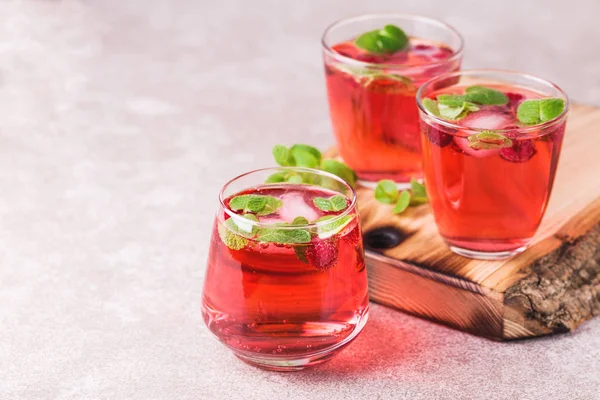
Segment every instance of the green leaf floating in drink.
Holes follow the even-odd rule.
[[[351,222],[354,217],[354,213],[349,215],[341,216],[336,216],[330,215],[321,217],[316,221],[317,223],[332,220],[329,223],[323,224],[318,227],[318,232],[320,237],[326,236],[328,237],[334,235],[338,233],[343,229]]]
[[[404,31],[395,25],[385,25],[383,29],[378,29],[364,33],[355,40],[355,45],[361,49],[371,53],[393,53],[402,50],[407,47],[409,40]]]
[[[481,106],[486,105],[504,105],[508,103],[509,99],[505,94],[497,90],[481,86],[470,86],[465,89],[465,94],[461,95],[441,94],[436,97],[437,101],[429,98],[423,99],[422,103],[425,108],[434,115],[444,119],[452,121],[459,120],[467,116],[469,113],[479,111]]]
[[[260,216],[272,214],[278,210],[282,205],[282,201],[272,196],[254,195],[240,195],[231,199],[229,206],[233,211],[240,211],[248,213],[255,213]]]
[[[257,222],[258,218],[252,214],[246,214],[242,216],[233,216],[226,220],[223,224],[219,223],[217,227],[220,238],[226,246],[233,250],[240,250],[248,244],[248,238],[252,238],[258,230],[257,226],[253,224],[244,222],[244,219],[251,221]]]
[[[484,150],[499,149],[513,146],[512,145],[512,140],[501,134],[497,133],[493,131],[487,130],[488,131],[483,131],[477,134],[472,135],[468,137],[468,143],[469,147],[478,150]]]
[[[559,116],[564,111],[565,103],[563,99],[557,98],[546,98],[544,99],[532,99],[523,101],[519,106],[517,110],[517,117],[520,122],[529,125],[535,125],[549,121]]]
[[[257,236],[258,241],[282,244],[286,244],[309,243],[311,240],[311,235],[309,231],[305,229],[285,229],[269,228],[259,229]]]
[[[347,204],[347,200],[345,196],[341,195],[335,195],[328,198],[319,197],[315,197],[313,200],[314,205],[322,211],[331,212],[331,211],[336,212],[341,211],[346,208]]]
[[[482,105],[503,105],[507,104],[509,100],[507,96],[502,92],[497,90],[475,85],[477,86],[471,86],[466,88],[466,92],[465,96],[466,100],[475,103]]]

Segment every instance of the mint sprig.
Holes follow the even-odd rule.
[[[347,182],[350,186],[355,187],[357,179],[356,173],[345,164],[334,159],[323,159],[322,154],[317,148],[303,144],[295,144],[291,148],[281,145],[276,145],[273,149],[273,153],[275,160],[279,165],[286,166],[295,166],[319,169],[334,174]],[[281,171],[271,175],[266,179],[265,183],[280,183],[285,182],[296,183],[319,184],[324,182],[316,182],[310,177],[304,176],[293,172]]]
[[[523,101],[519,106],[517,110],[517,117],[520,122],[529,125],[534,125],[549,121],[559,116],[564,111],[565,103],[563,99],[557,98],[547,98],[545,99],[532,99]]]
[[[466,93],[465,96],[466,100],[475,103],[483,105],[503,105],[507,104],[509,100],[507,96],[503,92],[493,89],[482,86],[475,85],[477,86],[470,86],[465,89]]]
[[[364,50],[371,53],[393,53],[403,49],[408,45],[409,39],[403,30],[394,25],[389,24],[384,26],[384,28],[371,31],[364,33],[355,40],[355,45]]]
[[[346,208],[347,204],[347,200],[345,196],[341,195],[335,195],[328,198],[319,197],[315,197],[313,200],[314,205],[321,210],[327,212],[337,212],[342,210]]]
[[[434,115],[447,120],[458,120],[463,118],[469,114],[480,110],[480,105],[504,105],[508,103],[509,99],[503,92],[482,86],[472,86],[465,88],[465,95],[441,94],[436,96],[437,101],[427,98],[422,101],[424,107]]]
[[[425,188],[421,183],[413,179],[411,182],[411,191],[403,190],[401,193],[394,182],[390,180],[383,180],[378,182],[374,192],[376,200],[385,204],[394,204],[393,213],[395,214],[399,214],[406,210],[410,205],[414,206],[422,204],[427,202],[427,196]]]
[[[283,244],[288,244],[309,243],[311,240],[311,235],[309,231],[305,229],[279,229],[266,228],[258,230],[256,239],[261,242],[265,242]]]
[[[247,213],[255,213],[260,216],[272,214],[278,210],[283,205],[282,201],[272,196],[256,195],[240,195],[231,199],[229,203],[229,208],[235,211],[241,211]]]
[[[490,130],[486,130],[476,134],[474,134],[468,137],[468,146],[476,150],[486,150],[506,148],[512,146],[512,140],[507,137],[503,135]]]
[[[249,243],[248,238],[252,238],[258,230],[258,226],[248,223],[244,223],[244,219],[245,219],[257,222],[258,218],[252,214],[247,214],[242,216],[233,216],[222,223],[219,222],[217,227],[219,235],[223,243],[229,248],[233,250],[240,250],[245,247]]]

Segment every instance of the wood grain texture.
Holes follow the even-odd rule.
[[[543,221],[528,250],[510,259],[498,261],[471,260],[452,253],[444,243],[438,233],[428,205],[411,208],[399,216],[391,214],[392,206],[379,203],[373,198],[372,189],[362,188],[357,189],[363,231],[366,235],[380,228],[390,227],[402,233],[402,241],[397,246],[381,251],[367,251],[370,292],[372,300],[476,334],[499,340],[515,339],[573,330],[582,322],[600,313],[600,156],[596,153],[600,145],[600,108],[576,105],[571,110],[553,192]],[[334,149],[326,155],[337,156]]]

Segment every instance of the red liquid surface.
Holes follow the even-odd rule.
[[[479,111],[470,114],[456,123],[466,127],[507,131],[501,133],[512,139],[512,147],[488,150],[476,150],[468,147],[467,137],[476,132],[468,129],[456,130],[438,125],[433,122],[422,121],[423,158],[426,187],[439,232],[450,245],[465,249],[483,252],[499,252],[515,250],[527,244],[538,228],[546,208],[553,184],[565,128],[565,120],[546,128],[527,133],[519,133],[518,128],[525,126],[516,119],[516,109],[524,99],[541,98],[539,94],[519,88],[485,85],[506,93],[510,100],[506,106],[481,106]],[[465,88],[456,86],[433,93],[429,97],[433,98],[442,93],[463,94]]]
[[[405,82],[380,76],[374,78],[354,73],[359,67],[344,64],[340,61],[326,59],[326,75],[330,112],[334,131],[341,156],[357,173],[360,179],[371,181],[383,179],[391,179],[397,182],[408,182],[411,178],[420,179],[422,175],[421,154],[421,143],[419,135],[419,118],[415,97],[418,88],[426,81],[442,73],[458,70],[461,59],[447,60],[454,54],[452,50],[444,45],[411,37],[409,49],[389,55],[371,55],[357,48],[352,41],[345,42],[332,46],[336,52],[352,59],[377,64],[377,68],[383,73],[400,75],[409,79]]]
[[[297,360],[339,348],[353,339],[365,323],[368,310],[367,282],[360,229],[357,216],[354,210],[353,218],[342,230],[330,236],[314,234],[311,243],[307,245],[263,243],[250,239],[247,246],[239,250],[231,250],[219,239],[218,226],[226,216],[218,214],[213,231],[203,298],[203,317],[211,332],[236,353],[244,358],[254,359],[279,357],[283,359]],[[329,197],[337,193],[311,186],[289,185],[285,187],[266,186],[243,193],[269,195],[282,199],[284,206],[276,213],[260,219],[262,223],[291,222],[296,216],[303,216],[311,222],[324,215],[334,215],[340,213],[326,213],[315,207],[312,201],[313,197]],[[296,254],[299,247],[303,257]]]

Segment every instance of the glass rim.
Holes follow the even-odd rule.
[[[456,29],[447,23],[438,19],[417,14],[395,13],[371,13],[352,16],[335,21],[326,28],[321,39],[321,44],[324,51],[330,56],[339,61],[357,66],[376,68],[391,68],[399,70],[407,70],[417,68],[440,66],[455,61],[461,57],[464,47],[464,38]],[[343,55],[332,48],[326,41],[328,34],[338,27],[347,24],[360,21],[377,18],[389,18],[404,18],[432,24],[445,28],[458,38],[459,42],[458,48],[449,58],[424,64],[408,66],[407,65],[390,63],[376,63],[357,60]]]
[[[566,116],[570,108],[570,103],[568,95],[559,86],[548,80],[529,74],[512,70],[487,68],[485,69],[475,69],[461,70],[442,74],[435,77],[424,83],[418,90],[416,94],[416,99],[417,105],[420,111],[432,119],[438,124],[443,126],[461,131],[469,130],[479,132],[489,130],[482,128],[466,127],[443,119],[435,115],[425,108],[422,102],[423,92],[432,85],[442,80],[460,76],[500,74],[506,76],[522,77],[535,82],[540,83],[557,90],[565,101],[565,106],[562,112],[557,117],[539,124],[519,128],[505,129],[494,129],[493,132],[513,132],[526,133],[550,127],[562,121]],[[543,132],[535,136],[543,136]]]
[[[226,214],[237,220],[243,220],[244,224],[265,228],[283,230],[288,230],[316,228],[330,224],[349,214],[356,208],[357,196],[355,189],[349,184],[338,176],[328,172],[311,168],[299,167],[269,167],[252,170],[234,177],[224,184],[219,193],[219,204]],[[274,173],[284,171],[289,171],[309,173],[330,178],[340,183],[348,189],[353,197],[350,200],[350,204],[342,213],[335,215],[325,221],[313,222],[308,224],[283,226],[276,223],[263,223],[244,218],[225,205],[225,200],[224,193],[229,186],[240,179],[248,176],[267,171]],[[263,184],[267,186],[271,185],[310,186],[321,187],[316,185],[301,183],[280,182],[269,184]],[[260,186],[260,182],[258,185],[247,187],[250,188]]]

